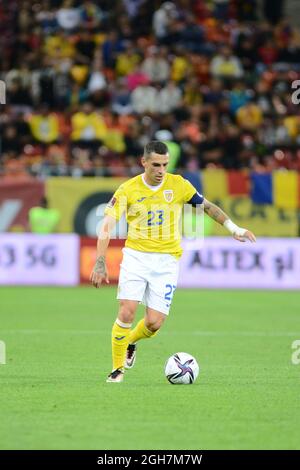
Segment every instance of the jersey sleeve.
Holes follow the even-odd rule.
[[[193,196],[198,195],[197,198],[197,202],[198,204],[202,204],[204,200],[204,197],[200,194],[198,193],[196,189],[188,180],[184,179],[183,180],[183,202],[186,203],[191,201],[193,197]]]
[[[117,220],[119,220],[124,212],[125,211],[127,210],[127,197],[125,189],[123,185],[121,185],[116,191],[111,199],[108,203],[105,209],[104,213],[105,215],[109,215],[113,217]]]

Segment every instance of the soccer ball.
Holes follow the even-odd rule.
[[[167,361],[165,367],[165,373],[166,377],[170,383],[175,384],[192,384],[196,380],[199,373],[199,366],[195,358],[191,355],[183,352],[179,352],[172,355]]]

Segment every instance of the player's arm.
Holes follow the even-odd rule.
[[[255,235],[250,231],[244,228],[238,227],[235,223],[231,221],[227,214],[220,208],[216,205],[204,198],[203,205],[204,203],[204,210],[207,215],[220,224],[225,226],[230,233],[232,234],[235,239],[244,243],[247,239],[253,242],[257,241]]]
[[[96,262],[90,277],[92,284],[96,287],[100,287],[103,280],[108,284],[109,280],[106,264],[106,254],[110,239],[111,232],[114,229],[117,222],[127,208],[127,199],[126,192],[122,184],[117,190],[107,205],[104,212],[104,219],[102,223],[97,243],[97,255]]]
[[[110,235],[116,224],[117,220],[113,217],[109,215],[106,215],[103,220],[97,242],[97,255],[96,262],[90,276],[90,280],[97,289],[105,279],[105,283],[109,284],[109,278],[107,269],[106,264],[106,254],[107,250],[110,240]]]

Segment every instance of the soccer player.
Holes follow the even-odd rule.
[[[181,176],[167,173],[169,157],[167,145],[159,141],[151,141],[145,147],[142,162],[144,173],[130,179],[119,187],[105,209],[105,215],[97,242],[97,259],[89,280],[96,288],[100,287],[103,281],[110,283],[105,260],[111,232],[125,211],[128,225],[128,233],[123,253],[118,286],[119,312],[112,329],[112,350],[113,368],[106,382],[123,382],[124,370],[133,367],[136,357],[136,343],[142,339],[150,338],[156,335],[168,315],[178,276],[178,261],[181,255],[179,222],[184,204],[203,204],[205,213],[228,229],[236,240],[256,242],[253,232],[235,225],[222,210],[199,194],[192,184]],[[132,329],[136,310],[141,300],[146,306],[145,317]]]

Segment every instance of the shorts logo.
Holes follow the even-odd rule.
[[[173,190],[164,190],[163,192],[165,200],[168,202],[171,202],[173,199]]]
[[[139,199],[138,198],[137,202],[143,202],[146,198],[147,197],[143,197]]]
[[[117,197],[112,197],[112,198],[107,205],[108,208],[110,208],[114,207],[115,204],[117,199],[115,198]]]

